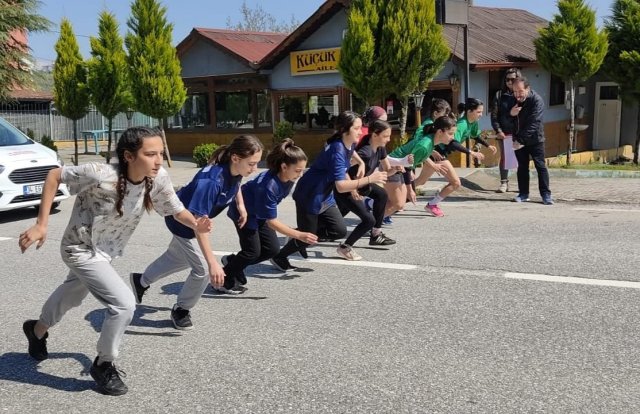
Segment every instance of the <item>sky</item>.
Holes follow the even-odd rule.
[[[130,16],[130,1],[117,0],[42,0],[38,12],[53,22],[54,28],[48,33],[31,33],[29,39],[33,54],[39,66],[49,65],[53,63],[56,57],[54,46],[59,36],[59,26],[62,18],[67,18],[71,22],[79,44],[81,53],[85,59],[90,57],[89,36],[97,36],[99,14],[105,9],[115,14],[123,36],[127,30],[126,23]],[[167,20],[174,24],[173,41],[176,45],[187,36],[193,27],[226,28],[228,18],[234,23],[242,21],[240,10],[242,0],[160,0],[167,9]],[[292,16],[301,23],[317,10],[325,0],[246,0],[248,7],[254,9],[259,5],[267,12],[273,15],[280,21],[289,22]],[[557,11],[556,0],[538,0],[534,2],[526,0],[473,0],[475,6],[517,8],[527,10],[550,21]],[[602,26],[603,18],[609,15],[612,0],[587,0],[586,2],[596,11],[598,25]]]

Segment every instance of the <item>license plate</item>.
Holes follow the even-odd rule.
[[[32,185],[24,185],[23,188],[23,194],[25,195],[42,194],[43,184],[34,184]]]

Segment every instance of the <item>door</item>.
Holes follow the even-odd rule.
[[[620,141],[620,133],[621,103],[618,84],[611,82],[597,82],[596,87],[594,123],[594,136],[593,143],[594,149],[605,149],[618,148]]]

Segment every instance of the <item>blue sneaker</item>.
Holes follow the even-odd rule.
[[[393,222],[390,216],[387,216],[383,218],[383,224],[388,225],[394,224],[393,223]]]
[[[553,205],[554,203],[554,202],[550,194],[546,195],[545,194],[542,198],[543,200],[543,204],[546,205]]]
[[[529,195],[527,194],[518,194],[512,201],[519,203],[524,202],[529,202],[530,200]]]

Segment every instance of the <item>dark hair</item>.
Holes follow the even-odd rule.
[[[523,76],[520,76],[513,80],[512,85],[516,83],[522,82],[523,83],[525,88],[527,88],[531,85],[530,84],[527,78]]]
[[[224,145],[220,146],[214,151],[209,160],[209,164],[229,164],[232,155],[236,155],[242,159],[247,158],[263,150],[263,145],[255,136],[249,135],[240,135],[233,139],[233,141],[228,145]]]
[[[436,131],[441,130],[445,131],[450,129],[456,125],[456,120],[452,113],[444,116],[439,117],[431,124],[426,125],[423,130],[424,135],[430,135],[435,133]]]
[[[125,150],[137,157],[137,152],[142,147],[144,138],[157,137],[161,137],[161,132],[158,128],[140,127],[131,127],[122,132],[118,141],[116,149],[118,160],[118,175],[116,207],[119,216],[123,216],[123,202],[126,191],[127,179],[127,162],[125,156]],[[146,211],[149,211],[154,207],[150,196],[150,192],[153,186],[153,178],[149,177],[144,178],[145,183],[144,204]]]
[[[336,132],[327,140],[327,143],[331,143],[339,139],[342,139],[342,135],[349,132],[350,128],[352,127],[356,120],[360,118],[358,114],[352,111],[348,110],[340,113],[335,119],[334,124]]]
[[[463,103],[458,104],[458,114],[462,114],[467,111],[471,111],[475,110],[480,106],[484,106],[484,104],[481,100],[474,98],[467,98],[465,102]]]
[[[272,149],[267,156],[266,159],[267,168],[275,174],[279,172],[282,163],[289,165],[296,164],[301,161],[307,161],[307,156],[301,148],[295,145],[293,140],[289,138],[285,138]]]
[[[436,112],[443,112],[444,110],[445,115],[450,114],[451,110],[450,104],[446,100],[438,98],[434,98],[431,102],[428,109],[429,116],[433,121],[433,114]]]
[[[503,80],[502,87],[503,92],[507,91],[508,89],[506,80],[509,75],[511,75],[515,74],[516,78],[518,78],[522,77],[522,75],[520,69],[516,68],[510,68],[505,71],[505,72]]]
[[[373,133],[379,134],[388,129],[391,129],[391,125],[387,121],[376,119],[369,124],[369,133],[363,137],[357,145],[355,149],[359,149],[364,146],[369,144],[371,137]]]

